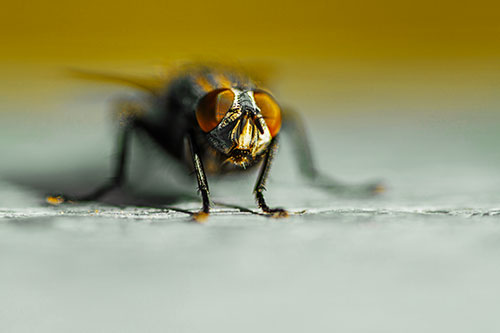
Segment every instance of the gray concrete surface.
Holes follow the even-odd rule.
[[[269,203],[305,213],[282,220],[275,220],[219,206],[206,225],[191,223],[188,215],[167,208],[197,209],[194,183],[173,175],[177,168],[150,152],[141,152],[135,145],[132,184],[105,202],[51,207],[43,203],[43,192],[59,190],[87,190],[107,177],[113,137],[101,102],[89,113],[73,111],[72,116],[20,114],[2,118],[0,212],[0,332],[499,332],[500,292],[500,158],[498,126],[500,117],[497,113],[412,114],[386,113],[374,115],[359,113],[308,117],[315,155],[323,172],[352,184],[381,178],[387,186],[387,192],[377,197],[353,197],[328,194],[305,184],[298,176],[285,139],[268,187]],[[215,201],[256,209],[250,192],[256,174],[247,177],[210,181]],[[146,198],[138,205],[129,204],[131,199]],[[155,198],[155,207],[147,207],[148,198]]]

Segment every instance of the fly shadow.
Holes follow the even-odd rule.
[[[86,169],[57,172],[23,174],[9,174],[1,176],[3,180],[14,185],[33,191],[39,195],[41,203],[48,206],[54,206],[47,199],[51,197],[56,197],[60,193],[71,193],[76,196],[83,196],[94,191],[97,183],[96,174],[102,173],[102,170],[87,168]],[[193,193],[169,188],[165,188],[161,194],[155,192],[154,194],[137,191],[131,186],[122,186],[108,192],[100,198],[96,198],[93,202],[100,204],[114,206],[122,208],[133,206],[145,208],[164,209],[175,211],[191,216],[195,213],[180,206],[192,203],[198,203],[200,197]],[[233,209],[243,213],[264,216],[268,215],[242,206],[216,201],[213,205]],[[79,204],[70,200],[63,205],[68,205]]]

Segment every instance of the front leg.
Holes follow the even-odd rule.
[[[263,193],[265,190],[265,186],[272,162],[275,153],[277,149],[277,136],[271,142],[263,162],[256,185],[255,184],[254,192],[259,207],[266,213],[273,217],[279,218],[284,217],[288,217],[288,212],[282,208],[270,208],[267,204],[264,198]]]
[[[201,194],[202,198],[202,209],[198,212],[193,215],[194,219],[199,222],[203,222],[209,216],[210,204],[209,193],[209,189],[207,180],[200,154],[199,148],[194,139],[192,134],[188,134],[188,140],[191,153],[192,161],[197,180],[199,190]]]

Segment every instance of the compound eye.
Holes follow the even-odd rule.
[[[228,89],[219,89],[210,92],[200,99],[196,111],[196,118],[201,129],[205,132],[210,132],[218,125],[232,106],[234,98],[234,93]]]
[[[280,108],[278,104],[271,95],[266,92],[260,91],[255,91],[254,94],[254,98],[256,103],[260,110],[270,132],[272,137],[276,136],[280,130],[282,121],[281,112]]]

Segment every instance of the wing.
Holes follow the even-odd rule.
[[[88,80],[125,85],[138,88],[154,95],[158,95],[165,86],[168,79],[161,77],[143,77],[130,75],[125,75],[95,71],[91,71],[75,69],[69,69],[69,74],[75,78]]]

